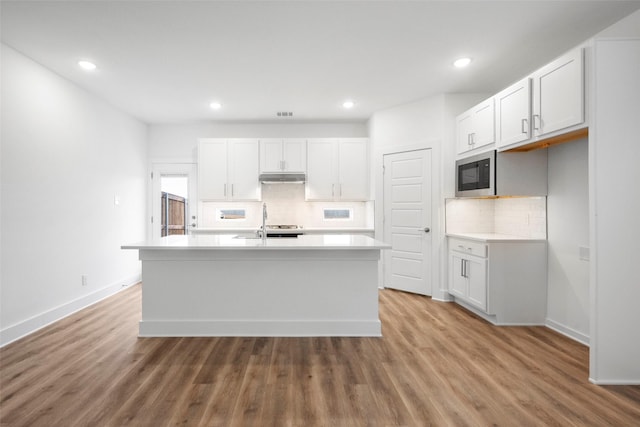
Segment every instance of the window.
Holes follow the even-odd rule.
[[[323,211],[323,216],[324,220],[351,220],[353,217],[353,210],[349,208],[324,208]]]
[[[233,209],[216,209],[216,218],[220,220],[246,220],[246,209],[242,208],[242,209],[235,208]]]

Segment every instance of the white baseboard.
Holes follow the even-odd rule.
[[[139,324],[139,336],[144,337],[227,336],[276,337],[307,337],[330,336],[361,337],[381,337],[381,324],[379,320],[373,321],[337,320],[339,321],[324,320],[238,320],[141,320]]]
[[[594,380],[594,379],[590,377],[588,381],[596,385],[640,385],[640,379],[630,380]]]
[[[545,322],[545,326],[567,337],[587,346],[588,347],[590,343],[590,339],[587,335],[547,318]]]
[[[118,281],[101,289],[27,319],[18,323],[0,330],[0,348],[32,333],[61,319],[98,302],[120,291],[126,287],[132,285],[141,281],[141,275],[139,274]]]

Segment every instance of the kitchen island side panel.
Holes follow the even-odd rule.
[[[141,254],[143,273],[142,319],[140,323],[140,336],[381,336],[381,329],[378,313],[377,273],[379,250],[327,251],[199,251],[200,256],[195,260],[183,251],[163,251],[143,250]]]

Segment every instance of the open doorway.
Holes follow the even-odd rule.
[[[164,237],[170,235],[176,235],[189,234],[189,229],[197,226],[196,215],[196,164],[153,164],[151,176],[152,180],[151,203],[152,207],[151,226],[151,234],[153,238]]]
[[[161,197],[161,237],[169,235],[184,235],[188,234],[188,176],[160,176]]]

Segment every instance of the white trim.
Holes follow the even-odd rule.
[[[588,335],[582,333],[571,328],[561,324],[550,319],[546,319],[545,326],[571,339],[589,347],[590,345],[590,339]]]
[[[640,384],[640,378],[635,380],[594,380],[594,379],[590,377],[588,381],[596,385],[636,385]]]
[[[37,315],[18,323],[0,330],[0,348],[37,331],[47,326],[113,295],[127,287],[141,281],[141,275],[137,274],[118,281],[94,292],[71,301]]]
[[[315,320],[286,320],[276,321],[263,319],[261,320],[146,320],[139,322],[139,337],[174,337],[197,336],[235,336],[286,337],[343,336],[352,337],[381,337],[381,321],[345,320],[341,321]]]

